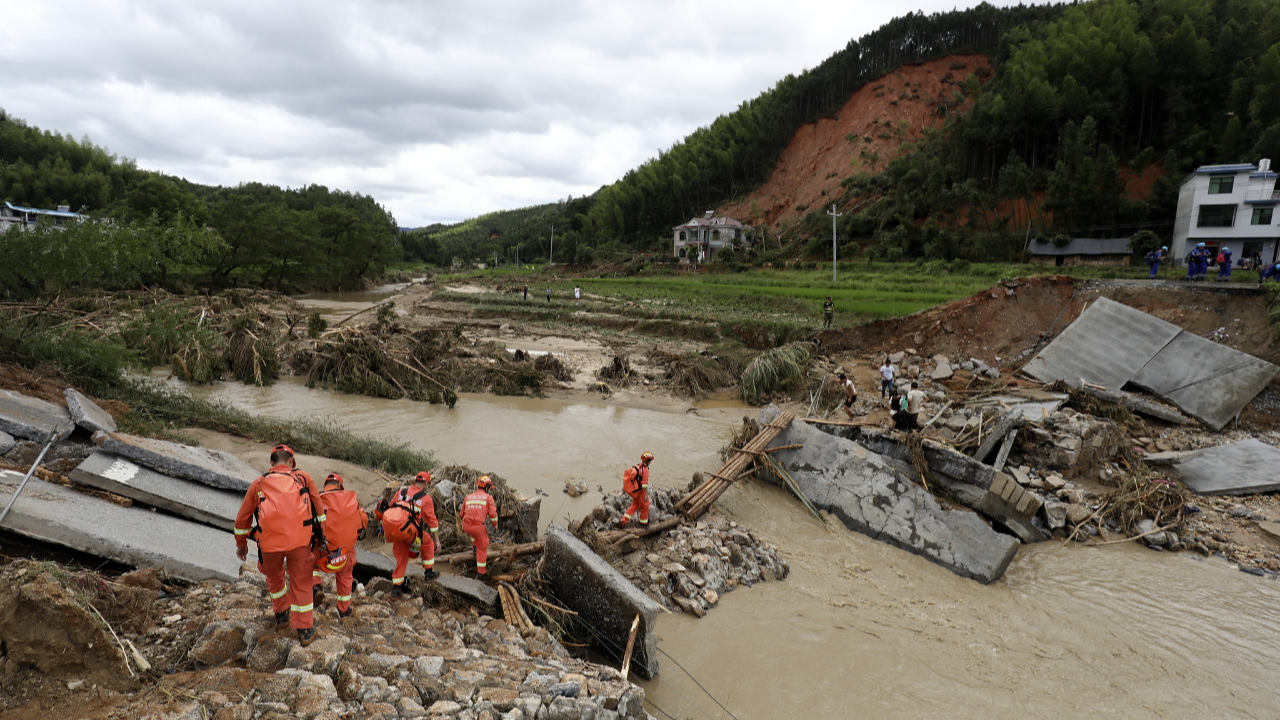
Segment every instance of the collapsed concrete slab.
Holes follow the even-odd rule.
[[[1182,331],[1180,327],[1102,296],[1096,300],[1069,326],[1022,369],[1045,384],[1061,379],[1076,387],[1088,382],[1119,390],[1136,375],[1147,363]]]
[[[1075,387],[1086,387],[1086,382],[1102,386],[1114,394],[1130,382],[1176,404],[1180,409],[1217,430],[1222,428],[1278,373],[1280,368],[1261,359],[1181,330],[1175,325],[1106,298],[1100,298],[1022,369],[1046,384],[1061,379]],[[1158,405],[1129,402],[1135,410],[1158,417],[1163,414]]]
[[[823,431],[801,421],[795,421],[774,440],[772,447],[797,445],[801,447],[771,453],[793,477],[806,497],[817,507],[836,515],[848,528],[926,558],[966,578],[988,584],[1001,577],[1017,553],[1019,539],[993,530],[973,511],[943,510],[931,493],[910,480],[897,464],[854,441]],[[759,421],[764,425],[778,409],[770,407],[763,412]],[[763,472],[756,476],[776,481]]]
[[[159,440],[118,433],[99,432],[94,435],[94,441],[102,449],[170,476],[192,480],[217,488],[245,492],[251,482],[262,474],[257,470],[229,453]]]
[[[235,540],[232,534],[202,524],[136,507],[125,508],[60,486],[33,480],[17,499],[2,527],[19,534],[132,566],[162,569],[176,576],[195,581],[210,579],[233,581],[237,578],[240,563],[235,556]],[[0,497],[10,497],[22,479],[21,474],[0,470]]]
[[[68,475],[73,481],[122,496],[227,531],[232,531],[243,493],[217,489],[194,481],[167,476],[108,452],[97,450]]]
[[[1280,473],[1276,472],[1280,464],[1280,450],[1255,438],[1200,450],[1192,457],[1176,463],[1183,482],[1197,494],[1239,495],[1272,492],[1280,489]]]
[[[499,599],[497,590],[478,580],[450,574],[441,574],[436,582],[442,587],[455,593],[480,603],[487,607],[494,607]]]
[[[1184,411],[1218,431],[1234,417],[1280,372],[1280,368],[1266,361],[1199,336],[1183,332],[1167,345],[1133,378],[1131,382],[1175,403]]]
[[[12,436],[4,432],[0,432],[0,455],[6,453],[17,445],[17,441]]]
[[[570,609],[578,613],[587,624],[600,634],[599,650],[620,661],[626,644],[632,622],[638,614],[641,618],[632,656],[632,668],[641,678],[652,679],[658,672],[656,617],[663,608],[639,590],[620,573],[565,529],[559,526],[551,526],[547,533],[543,562],[545,575],[550,579],[552,593]]]
[[[75,428],[66,409],[50,403],[12,391],[0,390],[0,431],[19,439],[24,439],[44,443],[52,433],[59,439],[65,439]]]
[[[100,431],[109,432],[116,432],[118,428],[113,417],[89,398],[73,388],[67,388],[64,393],[69,414],[75,424],[91,433]]]

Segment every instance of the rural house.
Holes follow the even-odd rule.
[[[1230,247],[1237,260],[1260,252],[1264,261],[1277,262],[1277,230],[1275,212],[1280,196],[1276,191],[1277,173],[1272,171],[1270,159],[1261,159],[1258,164],[1211,165],[1199,167],[1181,183],[1170,253],[1175,264],[1183,264],[1188,253],[1200,242],[1204,242],[1214,257],[1222,247]]]
[[[1128,238],[1108,238],[1104,239],[1084,238],[1074,238],[1061,248],[1050,242],[1032,242],[1030,246],[1030,263],[1060,266],[1110,266],[1130,264],[1131,256]]]
[[[7,231],[10,227],[17,226],[25,230],[34,227],[41,218],[46,218],[59,226],[68,220],[82,218],[80,214],[71,212],[69,206],[63,205],[56,210],[49,210],[18,206],[5,202],[4,207],[0,207],[0,233]]]
[[[713,262],[721,249],[734,246],[745,241],[746,226],[731,217],[714,217],[714,211],[708,211],[701,217],[694,218],[683,224],[673,228],[673,256],[678,258],[681,263]]]

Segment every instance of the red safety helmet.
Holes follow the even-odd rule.
[[[322,572],[330,574],[336,573],[342,570],[348,562],[348,558],[343,549],[340,547],[316,558],[315,563],[316,568]]]
[[[283,444],[278,444],[272,448],[272,454],[283,451],[288,453],[291,455],[295,454],[293,450],[290,446]]]
[[[641,456],[641,461],[647,463],[654,459],[654,454],[646,451]]]
[[[422,482],[429,485],[432,481],[432,476],[428,471],[423,471],[416,474],[414,478],[414,482]]]
[[[344,479],[339,473],[331,473],[324,479],[324,486],[337,485],[339,490],[344,488]]]
[[[493,483],[489,475],[482,475],[477,479],[476,484],[477,489],[490,489]]]

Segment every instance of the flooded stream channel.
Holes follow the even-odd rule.
[[[842,529],[829,533],[788,495],[750,480],[727,492],[719,507],[780,547],[794,570],[790,579],[729,592],[704,619],[665,614],[659,622],[662,674],[646,684],[656,717],[730,718],[691,678],[706,688],[740,720],[786,718],[1274,718],[1280,705],[1276,668],[1280,661],[1280,582],[1243,574],[1221,560],[1149,551],[1130,543],[1093,549],[1050,542],[1023,548],[1003,579],[988,587],[963,579],[917,557]],[[654,480],[659,485],[684,486],[695,469],[714,470],[732,426],[687,414],[557,400],[463,395],[455,409],[407,401],[389,401],[309,389],[289,378],[270,389],[223,383],[191,390],[197,394],[276,417],[329,416],[355,432],[403,439],[418,448],[434,450],[439,460],[497,472],[526,493],[544,491],[543,522],[581,516],[598,501],[597,485],[613,490],[621,472],[643,449],[655,452]],[[562,493],[563,481],[586,482],[591,492],[575,500]]]

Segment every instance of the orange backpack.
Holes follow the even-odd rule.
[[[312,507],[308,490],[303,480],[294,473],[277,473],[263,475],[258,482],[258,508],[254,513],[255,525],[249,536],[256,541],[262,552],[285,552],[310,544],[312,537],[315,512]]]
[[[624,491],[629,494],[633,494],[642,490],[642,472],[641,465],[636,465],[628,469],[624,474]]]
[[[384,537],[387,542],[411,542],[419,537],[422,533],[420,511],[416,502],[426,495],[426,491],[420,491],[412,496],[408,495],[407,490],[402,490],[397,493],[396,498],[382,513],[381,523]]]
[[[368,517],[359,505],[355,492],[350,490],[330,490],[321,493],[320,497],[326,513],[325,534],[330,544],[348,551],[354,548],[359,534],[368,525]]]

